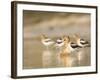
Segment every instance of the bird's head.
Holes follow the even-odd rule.
[[[76,40],[80,39],[80,36],[78,34],[74,34],[73,36]]]
[[[69,36],[65,36],[63,37],[64,43],[69,43],[70,41],[70,37]]]
[[[42,39],[43,39],[47,38],[45,34],[41,34],[40,37]]]

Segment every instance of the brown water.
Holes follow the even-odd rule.
[[[74,52],[70,54],[62,54],[58,51],[60,50],[56,48],[52,45],[53,46],[49,47],[48,51],[47,48],[39,41],[33,41],[32,39],[28,39],[24,41],[24,58],[23,62],[24,60],[23,68],[26,69],[42,68],[50,68],[65,67],[71,67],[78,66],[76,67],[83,66],[90,66],[91,62],[90,61],[90,47],[84,48],[79,49]]]

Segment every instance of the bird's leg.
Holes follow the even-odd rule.
[[[47,50],[49,50],[49,47],[47,45]]]
[[[78,64],[80,67],[80,60],[78,60]]]
[[[59,51],[60,52],[62,52],[62,48],[60,46]]]
[[[61,52],[61,46],[59,49],[59,52]]]

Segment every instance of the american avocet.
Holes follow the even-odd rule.
[[[64,52],[70,53],[76,50],[77,49],[81,47],[76,44],[70,41],[70,37],[69,36],[65,36],[67,37],[64,37]]]
[[[76,40],[77,45],[81,47],[89,47],[90,46],[89,42],[85,40],[80,38],[79,35],[75,34],[74,36]]]
[[[58,38],[56,41],[55,45],[58,49],[59,47],[60,52],[62,48],[62,47],[64,44],[63,38]]]
[[[52,45],[53,43],[54,45],[54,41],[43,34],[42,36],[41,34],[41,41],[47,48],[48,50],[48,46]]]

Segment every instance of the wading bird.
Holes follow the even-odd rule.
[[[56,41],[55,46],[60,49],[58,50],[61,51],[62,47],[64,44],[63,38],[58,38]]]
[[[48,50],[48,48],[49,46],[55,43],[54,42],[54,41],[46,36],[47,35],[42,34],[41,37],[41,41],[43,44],[44,45],[45,45]]]
[[[74,36],[74,37],[78,46],[83,47],[89,47],[90,46],[89,42],[85,40],[80,38],[76,33]]]
[[[79,48],[81,47],[76,44],[72,42],[71,41],[69,36],[65,36],[67,37],[64,37],[64,47],[63,51],[69,53],[70,53],[78,49]]]

